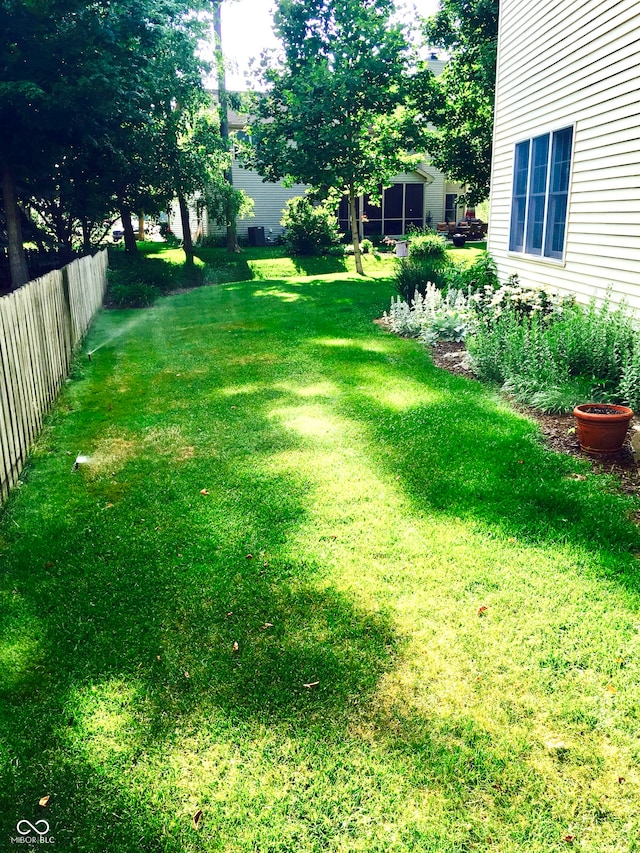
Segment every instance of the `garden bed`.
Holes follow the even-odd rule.
[[[640,469],[634,458],[629,438],[622,451],[594,458],[581,451],[575,429],[575,420],[572,414],[550,414],[513,402],[515,408],[536,420],[539,424],[549,447],[556,451],[589,460],[595,472],[614,474],[619,479],[621,490],[629,494],[637,495],[640,488]],[[435,365],[457,375],[475,379],[475,375],[465,365],[463,360],[466,349],[464,343],[438,342],[431,348],[432,358]],[[630,427],[640,426],[640,419],[634,418]]]

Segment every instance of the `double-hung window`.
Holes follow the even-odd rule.
[[[515,153],[509,247],[510,251],[562,260],[565,242],[573,131],[570,127],[529,139],[516,144]]]

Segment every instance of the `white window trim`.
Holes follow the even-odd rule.
[[[515,154],[517,146],[524,142],[530,141],[530,157],[532,149],[533,139],[548,134],[550,138],[549,151],[548,157],[551,157],[553,137],[555,133],[571,128],[572,132],[571,149],[567,197],[567,208],[565,226],[565,236],[562,257],[558,259],[541,254],[534,254],[524,251],[517,251],[507,248],[507,257],[524,260],[557,267],[565,267],[569,229],[569,217],[573,182],[575,147],[577,131],[577,122],[569,122],[557,126],[551,129],[541,129],[513,142],[511,161],[512,165],[512,176],[510,190],[509,227],[507,237],[507,247],[511,241],[511,220],[513,205],[513,174],[515,166]],[[549,202],[549,191],[550,171],[548,168],[547,177],[547,185],[545,193],[545,204],[544,221],[546,226],[546,220]],[[531,162],[530,160],[527,178],[527,193],[526,198],[528,203],[531,177]],[[523,240],[526,247],[527,214],[525,215]],[[546,236],[543,228],[543,247]]]

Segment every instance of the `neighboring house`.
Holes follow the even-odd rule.
[[[367,197],[359,198],[358,219],[361,237],[382,236],[398,236],[405,233],[410,225],[421,227],[447,221],[458,221],[465,213],[457,201],[463,191],[460,185],[448,182],[445,176],[425,160],[415,171],[393,177],[390,188],[385,189],[379,206],[373,206]],[[237,223],[238,235],[242,238],[255,235],[254,229],[264,229],[264,237],[267,243],[285,233],[280,223],[287,199],[304,194],[308,187],[299,184],[287,188],[280,182],[266,184],[255,170],[243,168],[239,160],[234,158],[232,169],[234,187],[245,191],[254,201],[254,216],[248,219],[239,219]],[[222,234],[222,229],[209,222],[205,210],[199,222],[194,209],[192,213],[192,235]],[[244,135],[248,117],[229,111],[229,129],[231,134]],[[340,226],[345,233],[350,231],[347,215],[347,203],[345,198],[338,211]],[[183,237],[177,205],[171,216],[171,227],[177,237]],[[444,61],[431,59],[430,67],[438,75],[446,65]]]
[[[640,23],[637,0],[527,0],[501,0],[488,249],[496,262],[501,280],[516,272],[521,281],[575,292],[581,300],[604,295],[610,287],[615,301],[624,298],[634,307],[640,307],[640,76]]]

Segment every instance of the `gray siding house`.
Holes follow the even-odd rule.
[[[398,236],[405,233],[411,224],[421,227],[440,222],[459,220],[464,213],[457,200],[463,191],[459,184],[448,182],[445,176],[425,160],[415,171],[394,176],[389,187],[383,190],[381,204],[374,207],[366,196],[359,199],[358,218],[361,237],[384,236]],[[280,223],[287,199],[305,194],[307,186],[299,184],[287,188],[280,182],[266,184],[255,170],[243,168],[239,160],[234,158],[232,169],[234,187],[245,191],[254,201],[254,217],[238,220],[238,237],[246,238],[250,229],[262,228],[267,242],[283,234],[284,230]],[[192,234],[196,236],[221,234],[222,230],[208,220],[205,209],[199,222],[194,208],[191,215]],[[231,133],[243,134],[248,117],[229,111],[229,129]],[[171,227],[177,237],[182,238],[182,228],[176,203],[171,213]],[[342,203],[338,212],[339,222],[345,233],[349,231],[346,202]],[[429,65],[434,74],[441,74],[446,61],[431,58]]]
[[[488,250],[497,263],[501,280],[516,272],[521,281],[573,292],[583,301],[612,289],[614,300],[625,298],[635,309],[640,307],[640,24],[636,0],[501,0]]]

